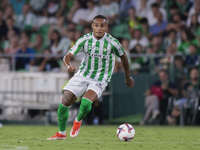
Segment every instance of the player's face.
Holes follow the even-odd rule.
[[[95,38],[100,39],[103,37],[106,31],[108,26],[106,20],[105,19],[97,18],[93,21],[92,25],[93,33]]]

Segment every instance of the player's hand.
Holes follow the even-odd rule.
[[[132,88],[134,85],[134,80],[131,76],[125,79],[125,83],[128,87]]]
[[[67,71],[72,73],[73,72],[75,71],[75,67],[72,65],[71,65],[67,67]]]

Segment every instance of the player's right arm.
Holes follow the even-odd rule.
[[[71,64],[71,60],[73,57],[74,56],[82,50],[84,45],[86,41],[86,36],[85,36],[81,37],[81,38],[77,40],[75,44],[63,58],[63,61],[66,67],[67,67],[67,71],[72,72],[76,71],[75,70],[75,67]]]
[[[75,67],[71,64],[71,59],[72,59],[74,55],[72,53],[68,52],[63,58],[64,65],[66,66],[68,72],[74,72],[75,71]]]

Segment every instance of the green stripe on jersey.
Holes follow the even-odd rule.
[[[106,59],[102,59],[102,67],[100,75],[98,79],[98,81],[102,81],[104,77],[106,65]],[[103,55],[107,55],[107,50],[104,50],[105,49],[109,48],[108,47],[108,41],[106,40],[104,40],[103,52]]]
[[[76,55],[81,49],[84,45],[86,41],[85,39],[84,41],[79,44],[77,49],[75,50],[74,55]]]
[[[95,60],[94,71],[93,71],[91,76],[89,77],[93,79],[94,79],[95,75],[96,76],[98,69],[98,64],[99,58],[97,57],[95,57]],[[99,54],[100,42],[98,41],[97,40],[95,50],[95,54]]]
[[[91,62],[92,58],[90,55],[88,58],[88,64],[87,69],[84,73],[83,76],[86,77],[88,75],[89,71],[91,68]],[[92,37],[88,42],[88,50],[87,50],[90,54],[92,49],[92,44],[93,40]]]
[[[80,67],[80,72],[82,72],[82,71],[85,67],[85,62],[83,62],[82,65],[81,69]]]

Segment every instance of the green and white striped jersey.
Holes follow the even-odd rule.
[[[85,56],[80,65],[77,74],[78,74],[87,78],[90,78],[99,81],[108,83],[109,82],[110,82],[114,67],[115,63],[115,55],[119,57],[119,56],[123,55],[124,51],[123,47],[121,45],[118,40],[110,35],[111,34],[106,33],[102,39],[98,40],[93,36],[93,33],[88,33],[79,39],[75,44],[75,45],[68,51],[74,55],[75,55],[81,51],[85,53]]]

